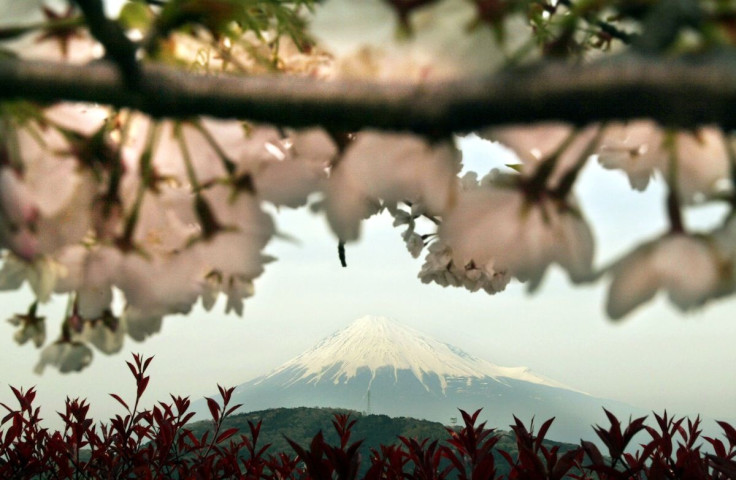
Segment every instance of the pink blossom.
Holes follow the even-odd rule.
[[[328,220],[338,237],[346,241],[358,239],[360,221],[378,210],[380,200],[389,205],[404,201],[420,205],[424,211],[433,214],[442,213],[453,205],[457,189],[456,175],[459,169],[458,150],[449,142],[430,144],[425,140],[412,135],[367,131],[360,133],[348,147],[340,161],[332,170],[326,193],[325,207]]]
[[[52,366],[57,368],[62,373],[67,373],[75,371],[80,371],[91,363],[93,354],[91,349],[83,343],[60,340],[48,346],[42,350],[40,359],[33,371],[38,374],[42,374],[46,366]]]
[[[592,264],[594,249],[592,233],[581,214],[570,201],[544,197],[534,200],[528,199],[523,192],[515,189],[485,187],[462,192],[454,209],[444,217],[439,231],[440,237],[451,249],[454,262],[459,265],[493,265],[494,271],[505,271],[522,281],[529,281],[529,288],[531,292],[538,287],[548,266],[555,263],[564,268],[574,283],[592,280]]]
[[[727,265],[732,263],[711,237],[678,233],[672,233],[642,245],[622,258],[609,268],[609,272],[612,277],[606,308],[607,314],[613,319],[621,319],[641,305],[653,299],[659,290],[665,291],[670,301],[682,311],[686,311],[702,306],[710,300],[733,290],[734,282]]]

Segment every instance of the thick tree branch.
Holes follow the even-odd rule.
[[[0,59],[0,98],[22,98],[45,102],[61,100],[93,102],[137,109],[157,116],[182,117],[202,114],[225,118],[237,118],[293,126],[321,125],[342,131],[371,127],[434,134],[469,131],[493,124],[522,123],[544,120],[562,120],[578,124],[606,120],[650,117],[668,126],[691,127],[703,124],[719,124],[726,128],[736,127],[736,57],[728,56],[692,61],[629,57],[578,67],[560,64],[550,64],[502,73],[489,78],[418,85],[390,84],[353,81],[322,82],[313,79],[282,76],[263,76],[199,75],[160,65],[142,65],[137,90],[128,89],[116,65],[103,61],[83,66]]]
[[[133,87],[137,86],[140,74],[136,57],[136,46],[128,38],[120,25],[106,17],[102,0],[75,0],[76,4],[81,8],[91,33],[104,46],[107,56],[117,63],[128,85]]]

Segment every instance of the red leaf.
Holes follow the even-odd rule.
[[[129,369],[136,379],[137,377],[138,379],[138,372],[135,366],[131,362],[127,361],[126,362],[127,366],[128,364]]]
[[[36,396],[36,392],[34,388],[32,387],[31,387],[26,394],[25,398],[29,405],[33,402]]]
[[[605,464],[603,456],[600,452],[596,445],[591,442],[587,441],[581,441],[581,445],[588,456],[593,463],[593,465],[600,466]]]
[[[720,458],[709,455],[707,457],[710,465],[713,469],[727,476],[727,478],[736,478],[736,462],[730,460],[725,458]]]
[[[195,414],[195,412],[188,412],[182,419],[182,424],[186,424]]]
[[[568,451],[560,457],[552,472],[551,477],[558,479],[564,478],[572,468],[582,460],[583,456],[583,451],[582,447],[577,449]]]
[[[154,356],[150,356],[152,357],[149,357],[144,361],[142,370],[144,373],[147,369],[152,360],[153,360]]]
[[[119,395],[112,393],[108,394],[115,399],[117,401],[129,412],[130,412],[130,410],[127,404]]]
[[[229,416],[230,415],[235,411],[241,407],[242,407],[243,404],[236,404],[228,409],[225,414],[225,416]]]
[[[722,428],[726,437],[729,441],[730,445],[732,446],[736,445],[736,429],[730,424],[724,421],[717,421],[718,425]]]
[[[207,404],[214,422],[216,423],[219,421],[220,415],[220,408],[217,402],[213,399],[209,397],[206,397]]]
[[[538,450],[542,443],[550,427],[555,419],[555,417],[552,417],[545,422],[541,427],[537,435],[535,442],[535,450]]]
[[[723,443],[720,439],[716,439],[709,437],[704,437],[712,446],[717,456],[722,457],[726,457],[726,452],[725,447]]]
[[[220,443],[226,440],[234,435],[238,432],[238,428],[230,428],[221,433],[217,438],[215,442],[216,443]]]
[[[140,398],[146,389],[150,379],[150,377],[146,376],[148,377],[143,377],[138,383],[137,392],[137,396]]]
[[[14,394],[17,400],[22,404],[23,395],[20,390],[12,386],[10,386],[10,387]]]

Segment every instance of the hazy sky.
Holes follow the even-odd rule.
[[[306,212],[284,211],[278,219],[280,229],[300,239],[299,245],[275,239],[266,250],[279,258],[256,283],[256,296],[246,302],[245,317],[224,316],[222,303],[211,314],[198,310],[187,317],[171,317],[165,321],[162,333],[140,345],[128,339],[121,354],[108,357],[96,351],[92,365],[81,373],[62,375],[49,367],[41,377],[31,373],[39,353],[31,346],[18,347],[12,340],[13,327],[3,321],[0,326],[0,360],[4,366],[0,381],[0,402],[12,400],[8,386],[37,386],[44,416],[58,426],[55,411],[61,410],[66,395],[87,397],[92,402],[94,415],[108,417],[119,410],[107,393],[116,392],[131,399],[135,386],[124,362],[132,351],[155,356],[151,369],[152,378],[146,400],[168,400],[168,393],[196,396],[216,392],[216,384],[235,385],[265,373],[366,313],[387,316],[462,348],[472,354],[504,366],[526,365],[539,373],[589,393],[626,402],[643,408],[719,417],[735,417],[736,387],[732,371],[736,358],[735,299],[729,298],[688,316],[677,313],[662,297],[616,325],[604,317],[605,282],[583,288],[571,286],[563,272],[553,267],[537,295],[527,296],[521,284],[512,284],[506,292],[493,296],[420,283],[416,276],[423,261],[411,259],[389,217],[379,217],[365,223],[361,243],[347,246],[349,268],[341,268],[336,255],[336,244],[323,219]],[[655,185],[645,195],[631,191],[623,174],[605,171],[592,162],[586,169],[578,191],[597,238],[596,263],[602,266],[640,241],[655,235],[665,227],[661,186]],[[485,173],[491,164],[487,141],[464,141],[465,161]],[[18,292],[0,295],[6,316],[26,309],[29,296]],[[55,338],[64,302],[44,306],[41,313],[51,317],[49,339]],[[723,213],[716,209],[690,217],[691,223],[710,224]]]

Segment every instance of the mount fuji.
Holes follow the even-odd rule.
[[[549,434],[557,440],[576,442],[593,434],[591,424],[606,424],[602,406],[619,415],[629,416],[634,409],[618,402],[597,398],[535,373],[524,367],[502,367],[475,357],[454,346],[435,340],[415,330],[383,317],[365,316],[269,373],[240,385],[234,391],[233,402],[244,404],[242,408],[251,411],[279,407],[338,407],[372,413],[428,419],[448,424],[458,416],[458,408],[471,412],[483,407],[482,417],[491,426],[505,429],[513,420],[513,414],[527,423],[534,415],[540,423],[551,417],[557,417]],[[206,411],[206,406],[195,403],[195,410]]]

